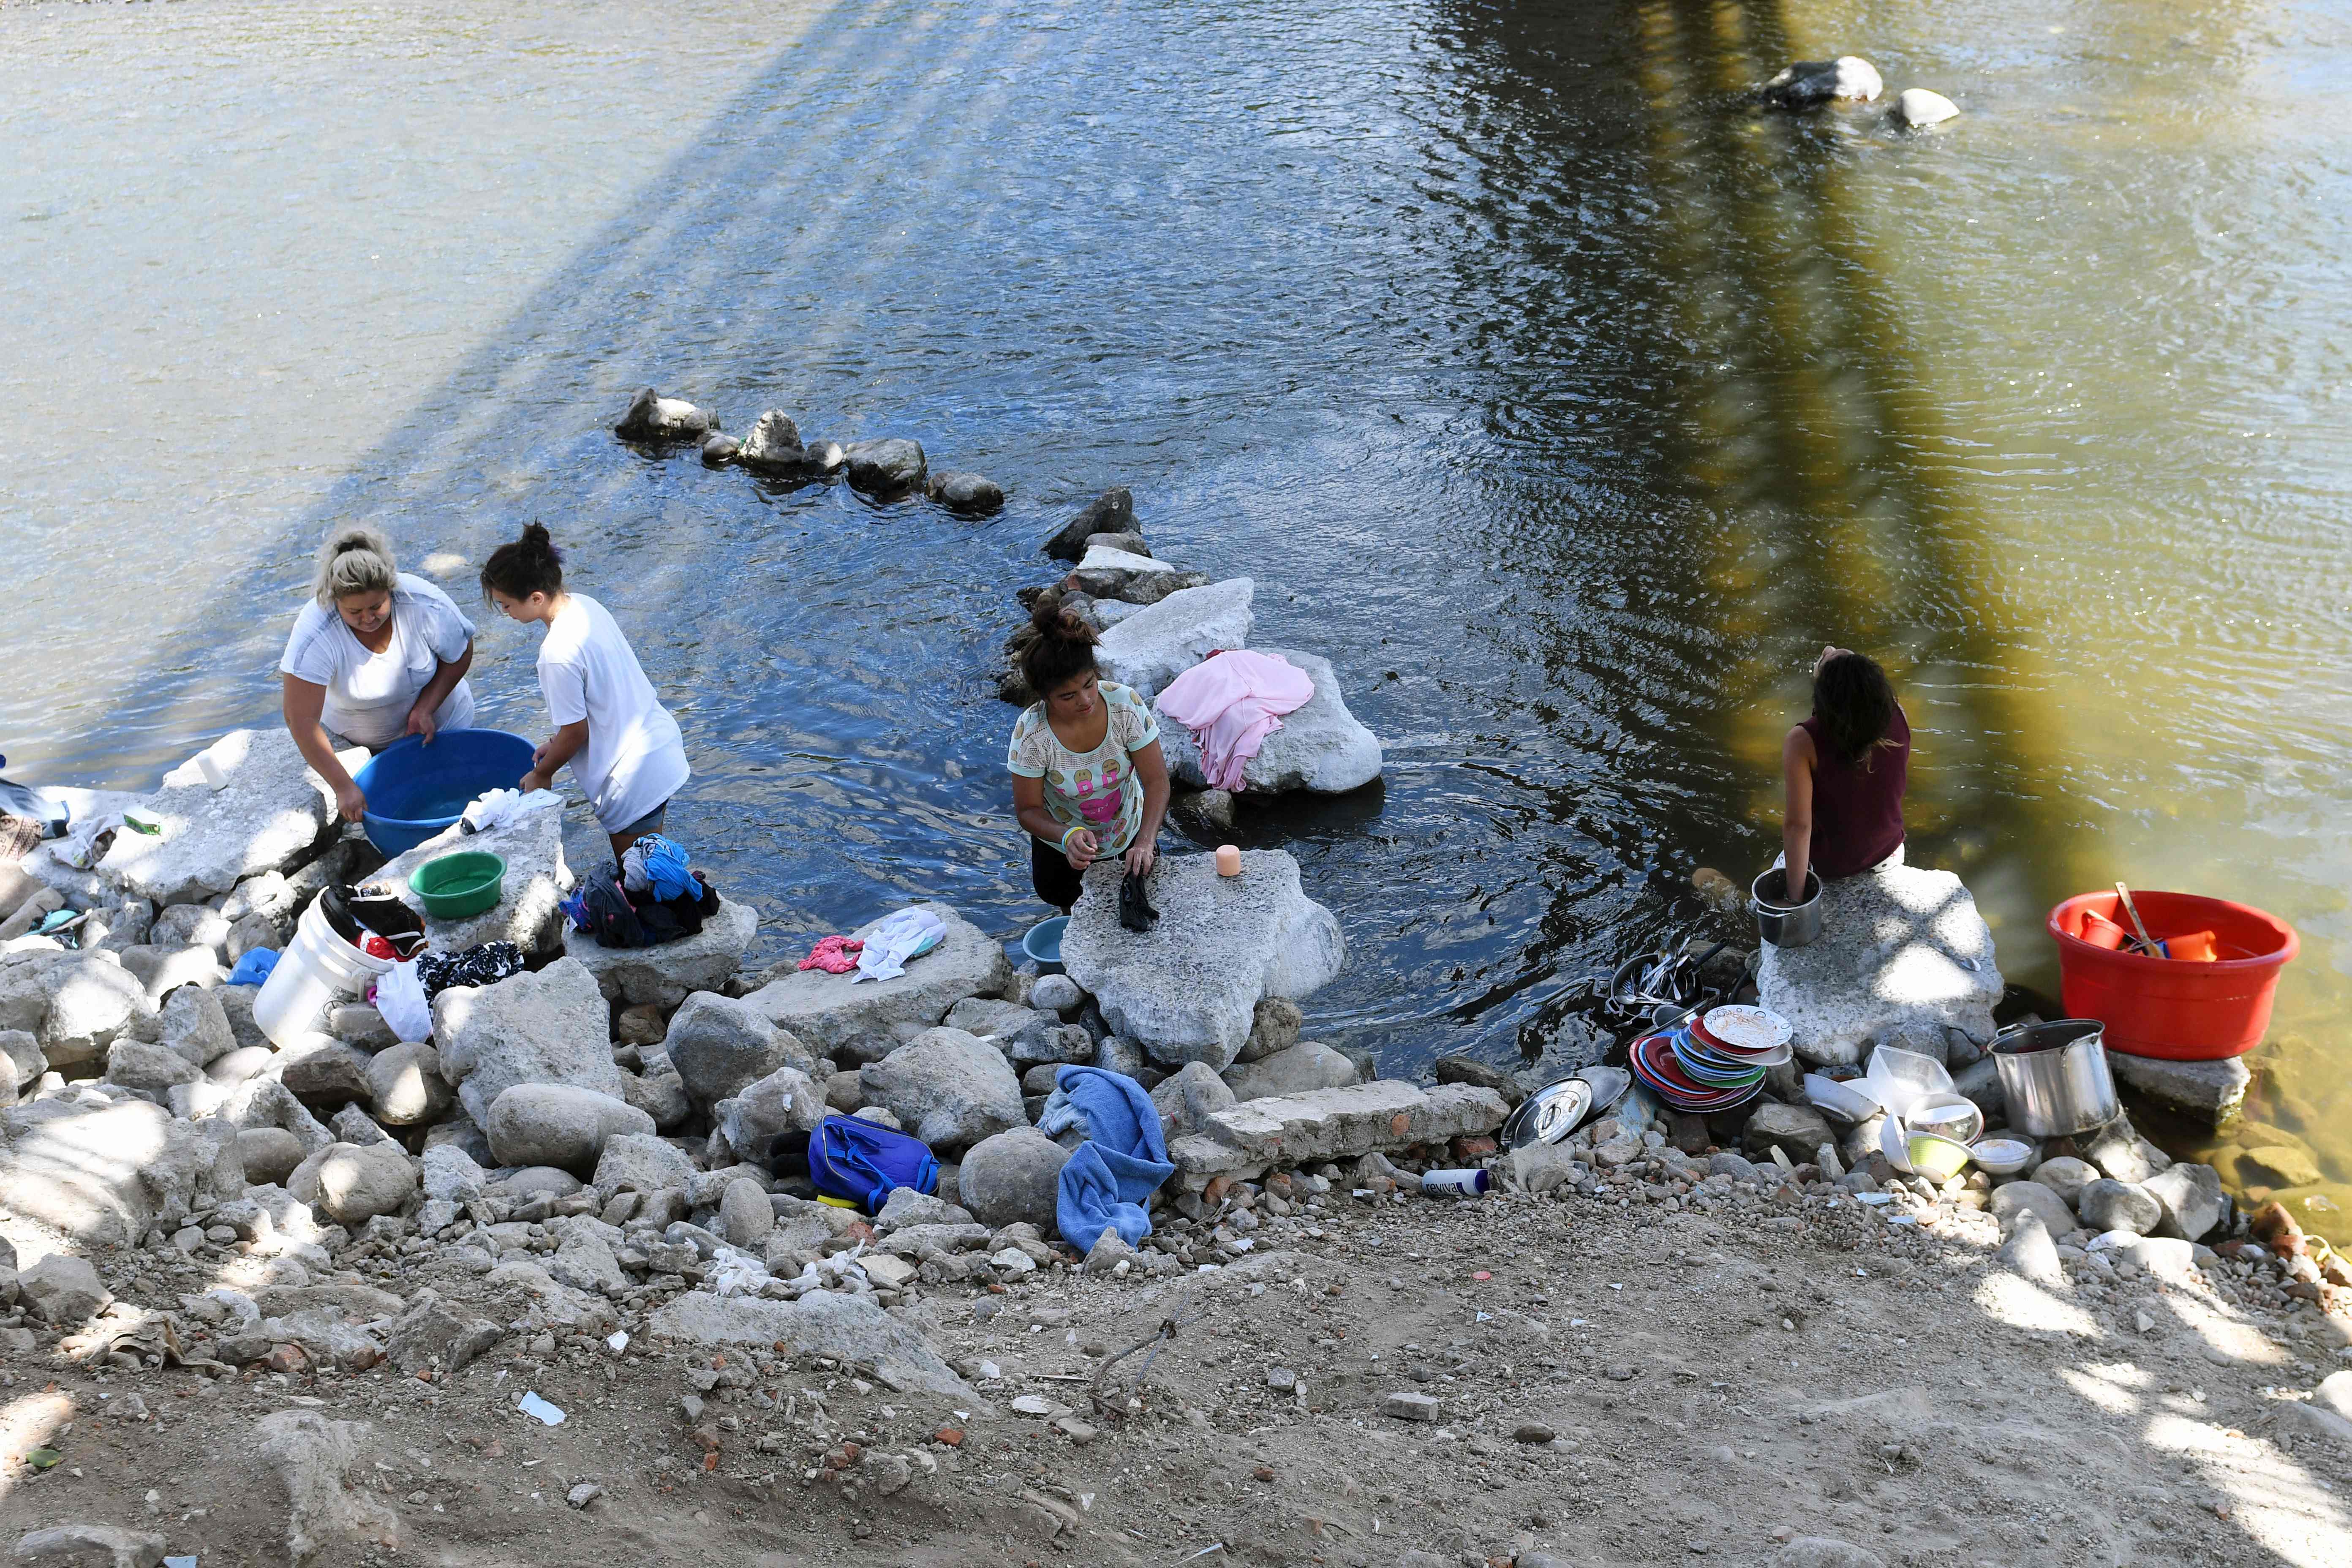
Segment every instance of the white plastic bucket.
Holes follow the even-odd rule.
[[[288,1048],[316,1024],[320,1011],[340,997],[360,997],[369,978],[390,972],[394,961],[372,957],[341,938],[329,924],[314,899],[298,921],[296,932],[263,984],[252,1008],[256,1026],[276,1045]]]

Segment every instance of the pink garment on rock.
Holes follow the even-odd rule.
[[[831,935],[822,939],[798,965],[800,971],[814,969],[835,974],[851,973],[857,967],[857,956],[865,946],[861,941],[840,935]]]
[[[1178,677],[1160,693],[1155,706],[1163,716],[1187,726],[1200,746],[1202,773],[1211,786],[1230,791],[1243,790],[1244,763],[1256,754],[1266,735],[1282,727],[1279,717],[1303,707],[1314,696],[1310,677],[1278,656],[1244,650],[1219,652]]]

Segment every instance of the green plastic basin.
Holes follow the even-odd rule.
[[[420,897],[429,916],[445,920],[470,917],[491,908],[501,900],[506,866],[500,856],[482,851],[465,851],[437,858],[424,864],[410,879],[410,888]]]

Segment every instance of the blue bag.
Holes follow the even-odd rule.
[[[927,1145],[919,1139],[861,1118],[829,1114],[809,1141],[807,1161],[809,1174],[821,1193],[859,1203],[868,1214],[878,1213],[894,1189],[904,1185],[927,1195],[935,1192],[940,1165]]]

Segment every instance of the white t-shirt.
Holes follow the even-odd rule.
[[[384,746],[404,734],[408,711],[442,663],[462,658],[477,629],[439,587],[417,576],[399,573],[392,597],[392,638],[381,654],[367,649],[333,608],[310,602],[299,612],[281,660],[282,672],[327,689],[320,719],[325,728],[351,742],[372,747]],[[471,726],[476,705],[467,681],[461,679],[436,712],[439,727],[453,729]]]
[[[690,772],[677,723],[661,703],[618,625],[599,601],[574,593],[550,625],[538,658],[538,676],[552,718],[558,728],[586,719],[590,730],[587,743],[570,762],[574,779],[587,796],[601,826],[610,834],[631,825],[670,799],[688,781]]]

